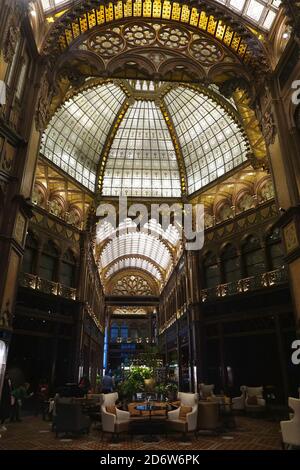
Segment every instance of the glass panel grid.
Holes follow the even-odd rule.
[[[67,173],[90,190],[95,191],[96,174],[101,152],[114,120],[125,98],[124,92],[116,85],[109,83],[85,91],[78,95],[64,104],[53,117],[43,135],[40,151],[42,155],[50,160]]]
[[[145,197],[181,197],[180,177],[178,167],[176,154],[170,134],[160,109],[153,101],[144,101],[138,100],[128,109],[112,143],[106,166],[103,183],[103,195],[110,196],[120,196],[118,195]]]
[[[234,120],[223,108],[206,95],[191,89],[180,86],[170,91],[164,98],[166,102],[175,127],[182,151],[183,158],[185,163],[188,185],[188,190],[190,194],[200,189],[247,160],[247,142]]]
[[[172,262],[171,256],[169,251],[163,243],[154,237],[143,233],[130,233],[121,235],[110,242],[104,249],[100,258],[100,269],[104,268],[119,258],[134,256],[143,256],[154,262],[165,270],[171,266]]]
[[[246,19],[248,19],[258,26],[266,30],[270,30],[273,24],[276,17],[281,4],[281,0],[217,0],[217,2],[223,4],[231,10],[240,15]]]
[[[46,12],[50,10],[59,8],[65,5],[65,4],[69,4],[72,2],[69,0],[41,0],[42,6],[44,11]]]
[[[158,280],[161,282],[162,278],[160,271],[150,262],[142,258],[135,258],[132,257],[119,260],[111,266],[107,272],[105,277],[106,279],[110,277],[117,272],[121,270],[129,268],[136,269],[140,269],[144,270],[148,272]]]

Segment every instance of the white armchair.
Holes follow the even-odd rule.
[[[198,408],[198,394],[178,392],[178,399],[180,402],[181,406],[185,406],[193,408],[192,410],[186,414],[186,418],[184,420],[180,418],[180,406],[175,410],[168,412],[168,427],[175,431],[182,432],[185,436],[187,432],[192,432],[197,430]]]
[[[101,416],[102,420],[102,431],[107,432],[118,435],[122,432],[128,432],[129,428],[130,417],[130,413],[126,411],[120,410],[116,408],[116,414],[107,410],[107,408],[111,407],[115,407],[115,404],[118,398],[118,393],[114,392],[116,393],[102,394]]]
[[[285,448],[296,447],[300,447],[300,399],[289,397],[288,401],[289,407],[293,409],[294,413],[292,419],[285,421],[281,421],[280,426],[281,426],[282,438],[283,445]]]
[[[237,411],[241,411],[245,410],[246,391],[247,387],[244,385],[240,387],[241,395],[232,399],[232,409]]]
[[[264,398],[263,397],[263,386],[257,387],[250,387],[246,386],[246,391],[245,406],[246,412],[254,413],[259,412],[259,413],[265,411],[266,407],[266,402]],[[252,401],[255,396],[257,398],[256,399],[254,403]]]

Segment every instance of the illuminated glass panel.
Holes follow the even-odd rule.
[[[231,10],[247,19],[251,21],[258,26],[266,30],[270,30],[273,24],[276,17],[281,4],[281,0],[216,0],[217,2],[222,4],[226,6]]]
[[[157,265],[161,266],[161,269],[168,270],[172,264],[172,259],[169,251],[163,242],[152,236],[144,233],[130,233],[128,234],[123,234],[116,238],[110,241],[101,254],[99,267],[103,269],[114,261],[116,261],[120,258],[133,256],[134,257],[141,257],[141,256],[149,258],[150,263],[152,261]]]
[[[44,11],[46,11],[58,8],[65,5],[65,4],[69,4],[71,3],[70,0],[41,0],[42,6]]]
[[[140,269],[144,270],[148,272],[158,280],[161,282],[162,278],[160,271],[150,262],[142,258],[135,257],[135,258],[132,257],[119,260],[111,266],[107,272],[105,277],[106,279],[110,277],[117,272],[121,270],[129,268],[136,269]]]
[[[248,143],[232,117],[219,105],[206,95],[191,89],[180,86],[167,93],[165,99],[178,136],[186,169],[189,195],[205,186],[246,161],[247,147]]]
[[[94,191],[95,187],[97,168],[102,150],[114,120],[125,98],[124,92],[116,85],[109,83],[82,92],[64,104],[56,113],[51,120],[42,138],[40,153],[51,161],[90,190]]]
[[[118,229],[114,229],[112,224],[105,220],[100,222],[97,226],[96,233],[97,243],[101,243],[109,238],[113,239],[115,237],[120,234],[139,231],[139,227],[141,230],[141,232],[152,235],[160,239],[167,240],[172,246],[176,247],[181,240],[180,235],[176,227],[171,224],[164,230],[159,222],[155,219],[151,219],[142,226],[140,228],[130,217],[121,222],[117,228]]]
[[[160,109],[153,101],[144,101],[136,100],[128,109],[119,127],[109,152],[103,182],[103,195],[112,196],[163,197],[181,197],[181,191],[180,178],[175,150],[167,125]]]

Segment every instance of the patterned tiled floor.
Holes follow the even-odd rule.
[[[135,436],[132,441],[124,436],[118,444],[111,443],[110,437],[106,436],[101,441],[101,433],[94,428],[89,435],[71,438],[56,438],[51,431],[51,423],[42,421],[41,418],[27,417],[20,423],[7,424],[8,431],[2,433],[0,441],[0,450],[114,450],[174,450],[183,449],[204,450],[273,450],[281,448],[280,441],[279,423],[244,417],[236,417],[237,428],[216,437],[205,435],[195,437],[191,435],[191,441],[187,443],[180,443],[176,434],[173,439],[167,439],[162,434],[158,443],[144,443],[141,436]]]

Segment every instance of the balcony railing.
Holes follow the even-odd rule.
[[[59,296],[69,299],[76,300],[76,289],[68,287],[59,283],[40,278],[36,275],[27,273],[21,273],[20,280],[20,286],[24,287],[39,291],[47,294]]]
[[[127,337],[115,337],[117,338],[112,338],[110,339],[110,343],[115,344],[149,344],[153,343],[153,345],[156,341],[155,338],[152,338],[152,340],[148,337],[133,337],[135,338]]]
[[[288,279],[287,268],[281,268],[269,272],[250,277],[224,284],[219,285],[211,288],[202,290],[201,295],[202,303],[210,300],[215,300],[234,295],[236,295],[276,286],[281,285],[286,283]]]

